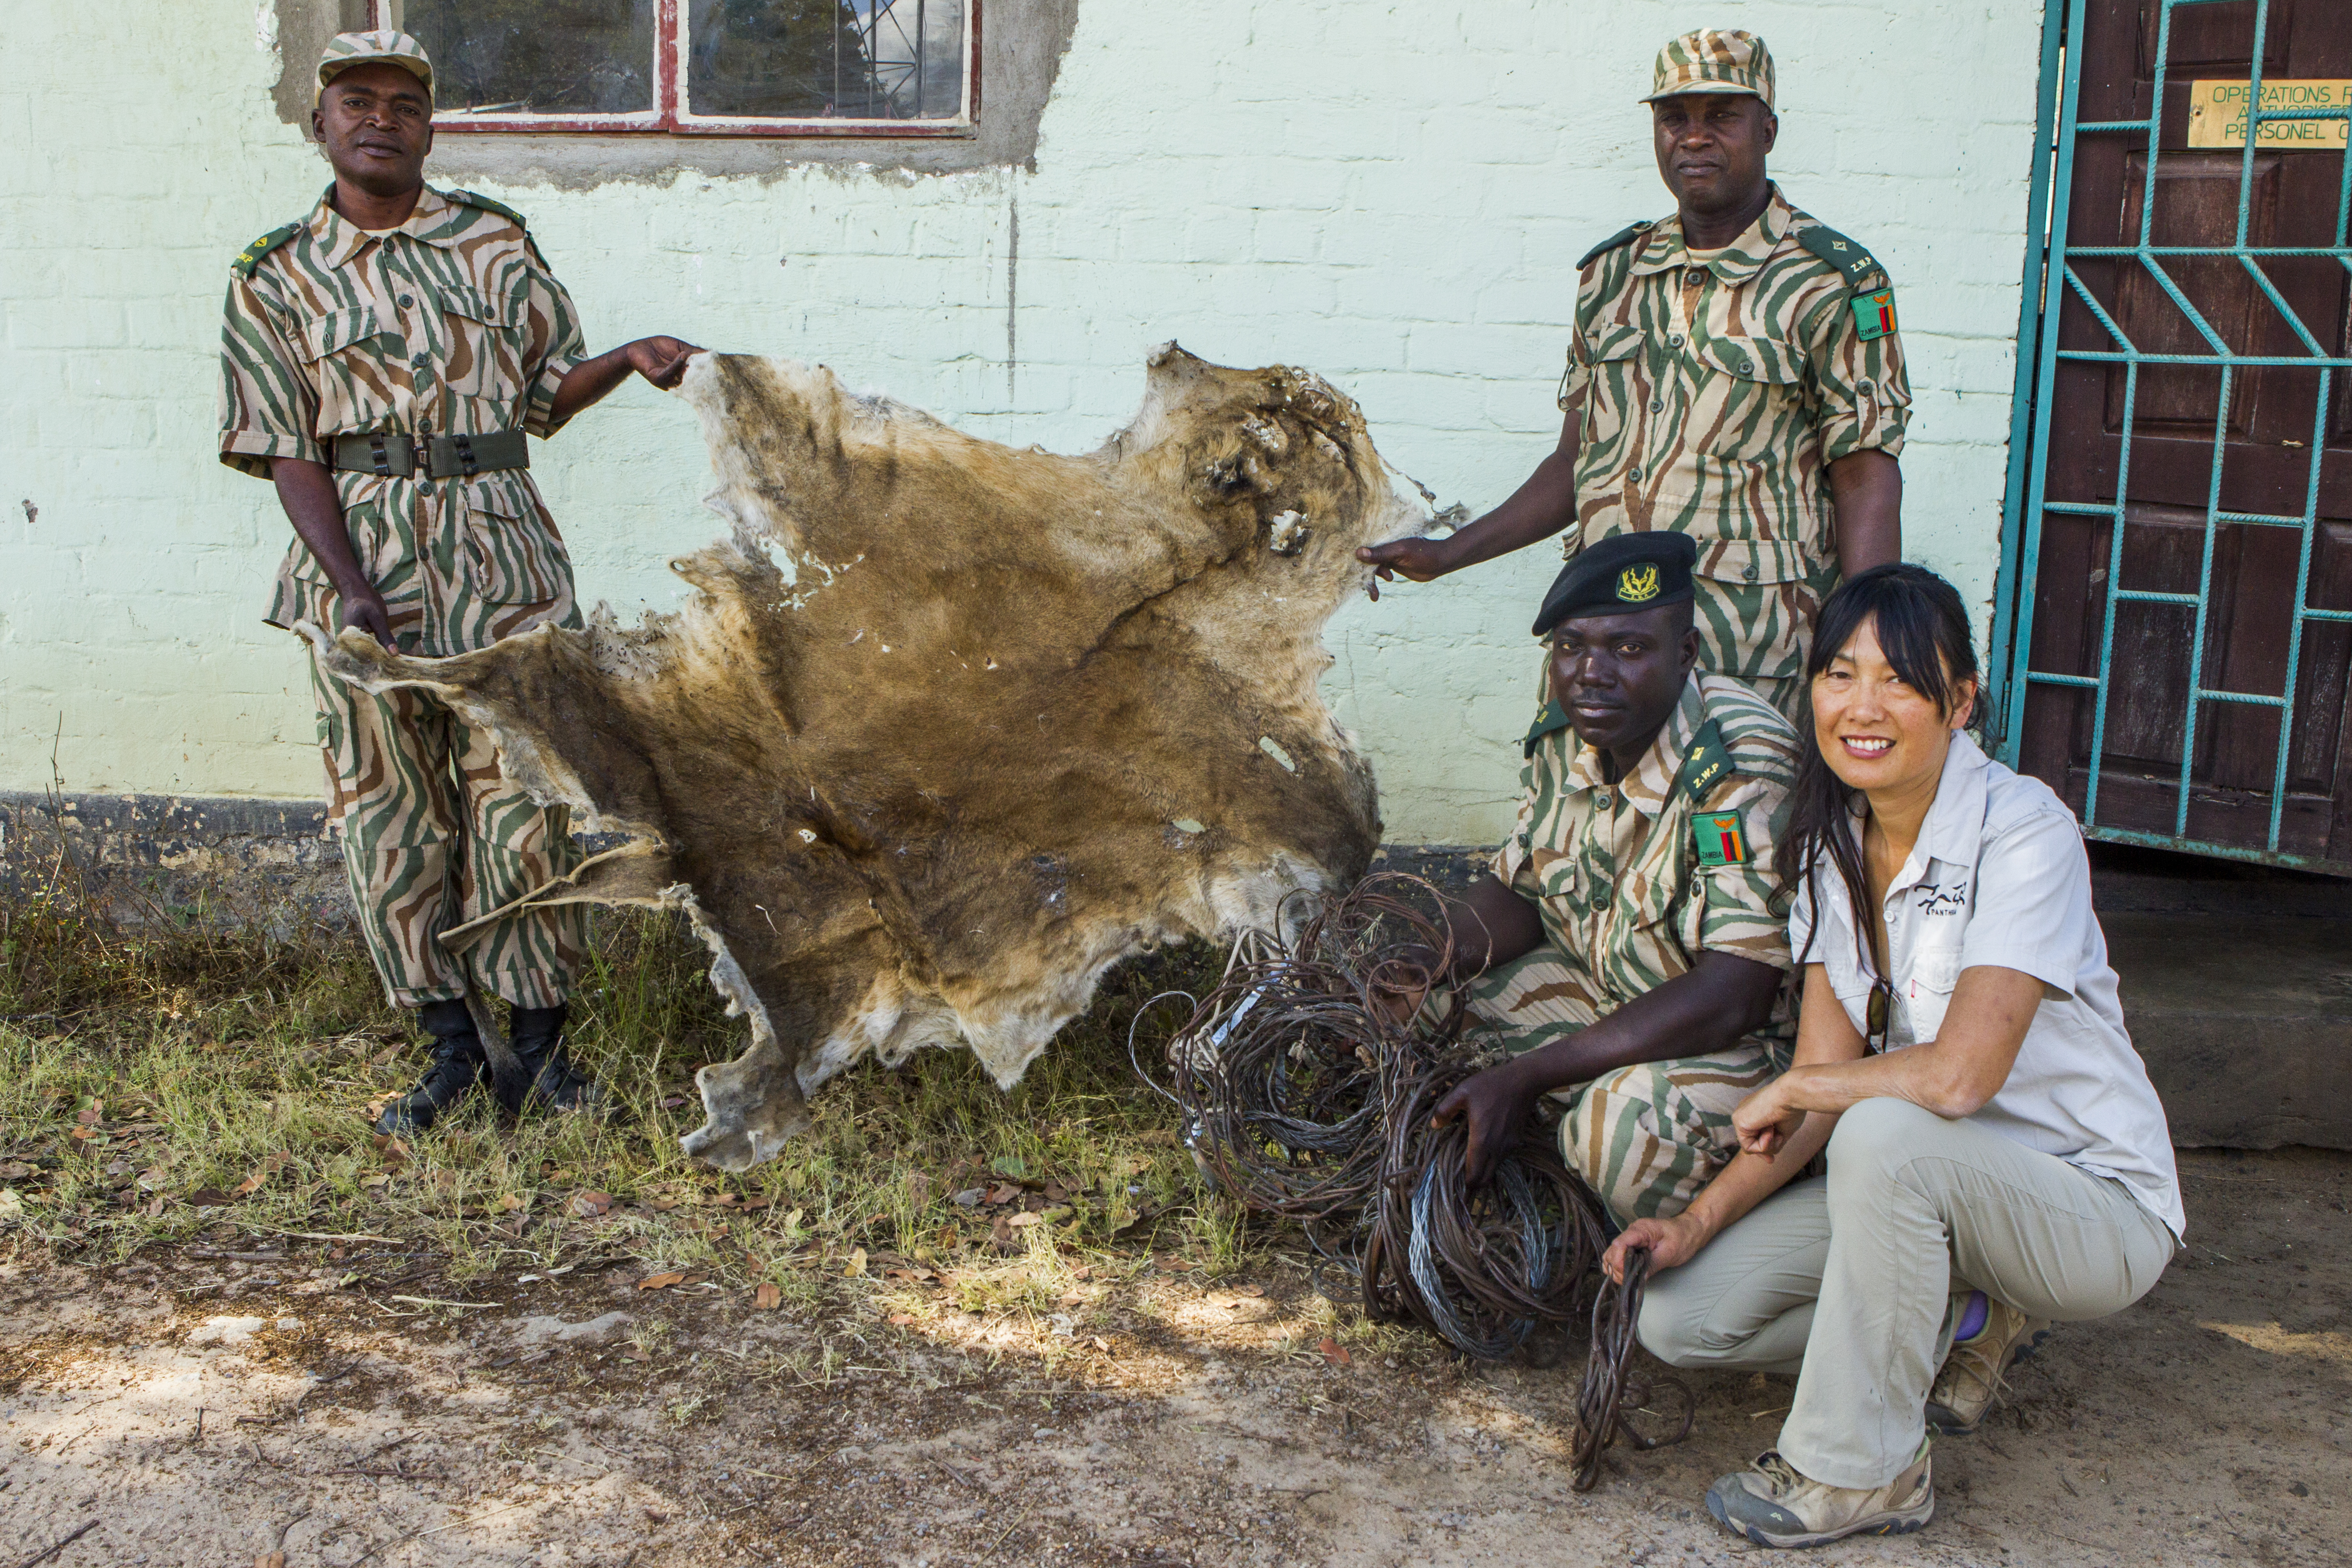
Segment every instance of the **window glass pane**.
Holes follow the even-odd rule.
[[[961,115],[964,75],[965,0],[688,0],[686,100],[693,114],[785,119],[952,120]]]
[[[654,108],[654,0],[406,0],[401,10],[402,26],[424,45],[436,68],[436,108],[445,113],[474,109],[543,114],[643,111]]]

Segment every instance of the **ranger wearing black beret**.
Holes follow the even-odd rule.
[[[1459,984],[1468,984],[1473,1010],[1497,1030],[1512,1059],[1468,1080],[1438,1107],[1438,1121],[1469,1118],[1469,1176],[1480,1180],[1547,1092],[1571,1105],[1560,1126],[1562,1153],[1621,1221],[1677,1215],[1738,1150],[1731,1114],[1744,1098],[1788,1067],[1794,1039],[1785,919],[1775,908],[1770,848],[1786,824],[1798,747],[1790,723],[1748,683],[1699,671],[1694,542],[1682,532],[1635,531],[1595,541],[1570,562],[1545,596],[1533,630],[1547,640],[1546,700],[1526,740],[1522,798],[1512,836],[1453,916]]]

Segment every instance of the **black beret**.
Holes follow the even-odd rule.
[[[1545,636],[1565,618],[1637,612],[1693,599],[1692,574],[1698,550],[1689,534],[1668,531],[1621,532],[1583,547],[1567,563],[1546,595],[1533,628],[1533,636]]]

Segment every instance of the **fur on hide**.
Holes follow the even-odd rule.
[[[896,1065],[921,1047],[967,1044],[1008,1089],[1119,958],[1174,939],[1271,927],[1286,892],[1350,882],[1367,865],[1381,834],[1371,770],[1318,698],[1322,626],[1370,577],[1353,551],[1418,531],[1428,515],[1400,494],[1353,402],[1301,370],[1219,368],[1169,344],[1151,357],[1145,403],[1130,425],[1083,457],[1013,448],[967,436],[911,407],[850,393],[826,368],[748,355],[699,355],[677,392],[699,414],[732,535],[672,565],[696,590],[682,608],[625,629],[602,607],[585,631],[547,627],[446,660],[394,657],[360,633],[319,642],[328,668],[362,688],[423,687],[496,734],[507,774],[539,797],[635,839],[524,900],[682,907],[714,953],[713,982],[751,1022],[751,1047],[698,1078],[708,1118],[684,1148],[730,1171],[772,1157],[808,1121],[803,1095],[866,1053]],[[453,949],[520,904],[444,937]]]

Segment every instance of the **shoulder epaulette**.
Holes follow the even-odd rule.
[[[1737,772],[1717,721],[1709,719],[1697,730],[1689,746],[1668,796],[1669,800],[1676,791],[1686,794],[1694,803],[1702,802],[1711,791]]]
[[[302,229],[303,225],[297,221],[270,231],[249,244],[232,262],[232,270],[242,278],[250,279],[262,260],[271,252],[289,240]]]
[[[1577,262],[1577,269],[1580,272],[1598,258],[1646,234],[1654,226],[1651,220],[1644,220],[1632,225],[1592,247]]]
[[[1570,720],[1563,704],[1555,700],[1546,703],[1525,739],[1523,749],[1523,758],[1531,758],[1538,745],[1546,736],[1569,726]]]
[[[1851,290],[1860,290],[1864,284],[1885,270],[1870,253],[1858,243],[1831,228],[1817,224],[1799,231],[1797,237],[1803,248],[1839,272]]]
[[[510,207],[494,199],[462,189],[452,189],[445,193],[448,199],[500,216],[512,222],[519,228],[527,229],[527,222],[521,215]]]

